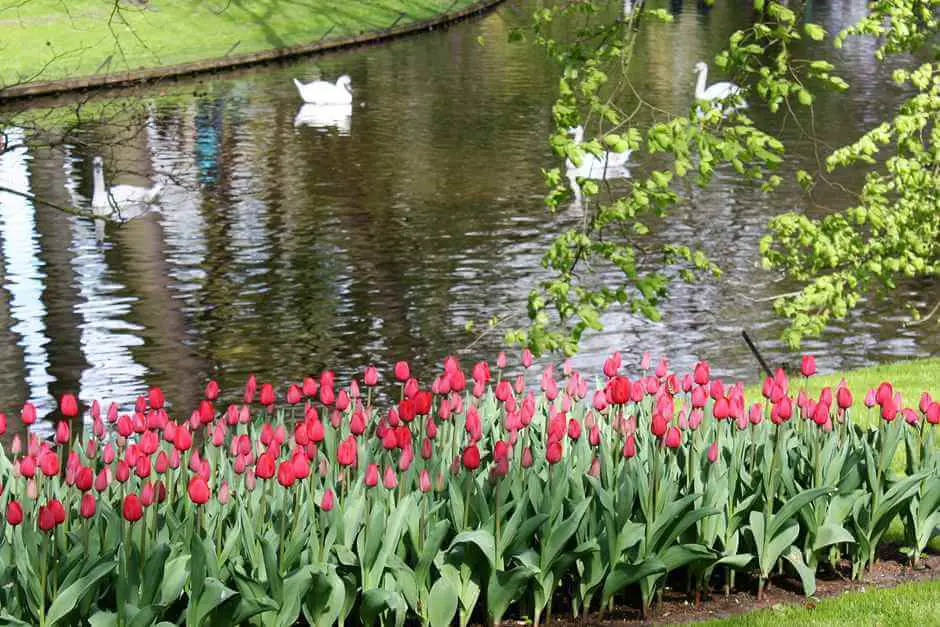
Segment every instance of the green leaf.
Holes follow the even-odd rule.
[[[635,583],[649,576],[661,573],[665,573],[667,569],[665,565],[659,558],[651,557],[637,564],[620,563],[613,568],[605,581],[603,589],[603,603],[627,586]]]
[[[458,597],[457,592],[450,580],[442,576],[435,582],[430,591],[428,607],[428,617],[431,627],[448,627],[452,622],[457,611],[458,605]]]
[[[102,578],[114,571],[116,564],[112,556],[107,556],[88,572],[66,588],[60,590],[46,615],[46,621],[48,625],[53,625],[65,618],[82,600]]]
[[[159,586],[159,604],[163,606],[167,606],[179,599],[182,594],[188,574],[188,567],[190,560],[190,554],[185,554],[174,558],[166,562],[162,579]]]
[[[808,36],[812,39],[816,41],[820,41],[825,38],[826,32],[822,27],[816,24],[812,23],[804,23],[804,30]]]

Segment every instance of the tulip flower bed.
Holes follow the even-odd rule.
[[[665,360],[632,379],[622,373],[619,354],[610,357],[595,384],[569,368],[544,370],[531,390],[523,375],[532,358],[524,352],[521,367],[479,362],[467,374],[453,357],[427,389],[410,376],[408,364],[399,361],[386,392],[401,400],[380,410],[373,404],[379,377],[374,367],[341,388],[330,371],[287,388],[280,405],[274,387],[249,379],[237,403],[224,406],[217,384],[209,382],[204,399],[189,417],[173,416],[156,387],[127,414],[93,403],[85,414],[72,394],[59,399],[63,416],[87,420],[87,432],[59,424],[53,441],[15,438],[0,458],[0,623],[53,625],[89,618],[94,625],[160,623],[290,625],[304,619],[308,624],[498,623],[509,614],[539,623],[561,609],[581,617],[626,602],[650,610],[667,584],[685,589],[691,600],[733,589],[746,572],[759,599],[771,573],[786,573],[813,595],[817,569],[850,564],[850,575],[860,579],[875,560],[885,531],[900,516],[912,565],[916,564],[940,521],[940,457],[936,445],[940,405],[926,393],[909,408],[886,381],[858,402],[844,384],[809,398],[802,388],[816,366],[805,357],[802,377],[791,380],[781,371],[764,383],[762,399],[748,406],[741,386],[713,379],[705,362],[686,375],[671,373]],[[29,403],[20,416],[27,425],[37,418]],[[904,455],[904,473],[892,470],[896,455]]]

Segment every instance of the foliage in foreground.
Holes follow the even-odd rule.
[[[886,381],[857,402],[844,384],[811,397],[781,371],[763,383],[763,401],[746,406],[742,386],[713,379],[705,362],[683,375],[671,373],[665,360],[633,381],[622,373],[619,353],[607,359],[598,389],[566,365],[560,375],[550,366],[538,377],[539,389],[527,389],[525,375],[511,373],[501,355],[493,372],[485,361],[474,364],[469,377],[453,357],[428,389],[423,389],[402,361],[395,367],[401,401],[381,412],[371,403],[379,375],[373,367],[341,390],[329,371],[289,388],[279,408],[274,388],[249,379],[240,402],[218,414],[219,386],[210,381],[204,399],[188,419],[171,419],[160,390],[153,387],[128,415],[94,402],[89,409],[90,432],[59,424],[52,442],[30,435],[25,452],[18,436],[0,457],[3,511],[0,562],[0,620],[10,624],[67,624],[87,616],[94,625],[159,623],[291,625],[302,616],[311,624],[403,624],[408,617],[433,626],[481,620],[497,625],[509,612],[539,623],[562,600],[575,616],[636,600],[646,613],[667,581],[685,581],[696,602],[716,584],[730,591],[738,571],[756,575],[758,599],[772,570],[790,573],[812,595],[817,569],[850,562],[853,576],[862,578],[892,520],[903,519],[907,549],[915,566],[940,521],[940,457],[936,445],[940,405],[926,393],[910,408]],[[67,418],[85,417],[70,393],[59,401]],[[905,473],[893,472],[892,461],[903,450]],[[20,418],[29,426],[37,416],[28,403]],[[859,426],[865,413],[877,416],[874,428]],[[802,374],[812,376],[816,365],[807,357]],[[525,352],[521,372],[532,363]]]
[[[773,309],[789,321],[782,338],[795,349],[804,337],[820,335],[832,320],[841,319],[866,296],[895,289],[901,281],[917,276],[934,282],[940,274],[940,171],[937,146],[940,123],[940,67],[937,63],[938,0],[887,0],[870,2],[865,18],[833,37],[810,19],[812,12],[801,3],[755,0],[748,26],[729,35],[726,48],[714,57],[718,68],[732,75],[748,102],[795,123],[801,130],[798,141],[811,140],[819,151],[817,172],[795,171],[793,177],[806,193],[806,206],[813,207],[818,186],[829,185],[850,193],[851,205],[814,220],[802,210],[774,216],[760,245],[763,264],[798,284],[799,290],[776,297]],[[651,165],[650,171],[625,181],[625,192],[615,192],[593,179],[566,180],[560,167],[544,172],[550,192],[546,204],[554,212],[568,195],[567,186],[577,186],[584,201],[575,203],[582,214],[578,224],[559,234],[542,258],[551,275],[530,291],[527,326],[507,331],[506,339],[537,351],[575,352],[585,331],[603,329],[601,314],[615,306],[657,320],[672,281],[720,274],[720,268],[689,238],[657,245],[645,238],[654,223],[668,224],[668,213],[689,200],[692,186],[707,187],[716,172],[732,173],[772,193],[782,182],[786,145],[774,132],[760,128],[747,110],[722,101],[693,101],[685,111],[668,112],[646,101],[629,76],[640,31],[673,21],[668,11],[630,2],[621,14],[611,16],[610,2],[585,0],[537,8],[530,34],[562,71],[553,112],[555,130],[549,140],[556,154],[578,165],[586,156],[631,151],[631,160]],[[824,42],[840,48],[848,37],[876,37],[878,61],[891,57],[897,68],[892,77],[906,95],[893,115],[845,146],[830,149],[817,135],[813,105],[817,91],[849,89],[837,66],[818,56]],[[861,190],[848,190],[826,179],[832,171],[861,165],[869,169]],[[588,140],[580,144],[567,135],[569,127],[584,126]],[[615,270],[605,275],[593,271],[598,268]]]

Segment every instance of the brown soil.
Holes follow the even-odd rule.
[[[602,618],[595,612],[583,622],[571,618],[567,608],[557,607],[549,626],[570,627],[585,625],[597,625],[605,627],[673,624],[701,621],[719,618],[783,604],[813,607],[818,600],[851,591],[863,591],[869,588],[886,588],[909,582],[940,577],[940,554],[928,554],[922,558],[917,570],[910,568],[908,558],[897,552],[896,547],[887,547],[872,569],[866,573],[860,582],[849,579],[850,565],[844,562],[836,572],[821,566],[817,576],[817,593],[809,599],[804,597],[798,578],[789,574],[772,576],[766,587],[761,602],[756,601],[756,579],[738,573],[735,585],[735,591],[727,597],[722,593],[720,577],[714,581],[709,593],[703,593],[702,604],[696,608],[684,592],[684,583],[676,581],[674,586],[667,586],[661,606],[655,606],[647,620],[642,619],[639,607],[617,605],[612,612],[606,612]],[[515,620],[504,620],[502,625],[523,625],[528,623]],[[640,591],[630,588],[629,597],[638,599]]]

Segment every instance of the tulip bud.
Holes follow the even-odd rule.
[[[331,511],[334,507],[334,503],[335,497],[332,488],[328,488],[324,493],[321,501],[320,506],[323,511]]]
[[[229,485],[227,481],[223,480],[220,485],[218,492],[218,501],[224,505],[228,503],[230,499],[230,490]]]
[[[375,487],[378,482],[378,466],[374,463],[370,463],[367,467],[365,474],[364,481],[365,485],[369,487]]]
[[[810,377],[816,374],[816,368],[815,357],[812,355],[803,355],[801,363],[801,374],[805,377]]]
[[[135,522],[141,519],[143,515],[143,508],[139,498],[136,494],[132,493],[125,496],[123,501],[122,510],[123,517],[130,522]]]
[[[707,458],[709,462],[714,463],[717,461],[719,452],[717,439],[710,446],[707,453]]]
[[[631,434],[626,438],[623,449],[623,457],[629,459],[635,457],[637,453],[636,445],[635,436]]]
[[[428,493],[431,489],[431,482],[428,471],[426,469],[422,469],[421,473],[419,475],[419,488],[422,493]]]
[[[21,524],[24,516],[21,504],[16,500],[11,500],[7,503],[6,510],[6,519],[8,524],[12,526],[17,526]]]
[[[391,490],[398,486],[398,481],[397,476],[392,467],[387,465],[384,472],[383,481],[383,486],[387,489]]]

